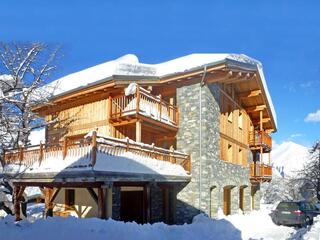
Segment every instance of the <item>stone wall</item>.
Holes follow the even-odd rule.
[[[177,223],[190,222],[195,214],[202,212],[214,217],[219,208],[223,208],[223,187],[232,187],[231,194],[231,213],[237,212],[239,208],[239,188],[243,186],[247,187],[244,192],[244,206],[245,210],[250,210],[250,193],[249,168],[225,162],[220,160],[220,112],[219,103],[220,93],[218,84],[203,85],[200,89],[200,84],[189,85],[177,89],[177,104],[180,110],[180,125],[177,137],[177,149],[185,152],[190,153],[192,158],[192,180],[177,196]],[[201,100],[201,121],[200,118],[200,98]],[[201,128],[201,138],[200,135],[200,126]],[[200,143],[201,145],[201,154],[200,151]]]

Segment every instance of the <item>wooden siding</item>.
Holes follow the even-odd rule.
[[[249,116],[246,112],[241,106],[240,99],[236,94],[234,87],[230,84],[228,85],[221,85],[220,104],[220,109],[221,113],[220,118],[220,158],[225,161],[244,166],[248,166],[248,147],[249,131],[251,127],[251,121]]]
[[[107,98],[102,100],[70,108],[57,113],[46,116],[46,121],[53,121],[57,120],[57,123],[53,124],[47,128],[47,141],[50,143],[55,143],[64,139],[62,137],[77,135],[85,134],[92,130],[97,130],[98,134],[103,135],[110,136],[111,132],[111,126],[108,121],[108,102]]]

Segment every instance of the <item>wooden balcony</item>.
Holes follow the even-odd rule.
[[[264,164],[256,164],[252,163],[250,166],[250,181],[254,183],[263,182],[270,182],[272,179],[272,167],[268,165]]]
[[[123,95],[109,98],[111,102],[110,117],[110,121],[114,126],[118,126],[133,122],[139,119],[141,119],[150,123],[159,125],[163,127],[175,130],[178,128],[179,112],[177,107],[164,101],[160,96],[154,96],[148,91],[141,87],[137,87],[137,89],[135,93],[127,96]]]
[[[164,149],[151,145],[135,142],[129,139],[118,139],[110,137],[98,137],[95,135],[89,140],[85,139],[77,140],[67,140],[59,143],[53,146],[43,144],[30,146],[24,148],[12,149],[8,149],[5,151],[4,158],[5,164],[16,164],[28,166],[31,166],[37,163],[41,164],[42,161],[48,159],[64,159],[69,156],[74,157],[81,157],[88,156],[91,160],[90,166],[95,166],[97,153],[100,152],[116,156],[124,152],[130,152],[137,155],[154,159],[161,161],[166,161],[172,163],[181,165],[189,174],[191,171],[191,160],[189,155],[173,150]]]
[[[263,150],[263,152],[265,152],[266,153],[271,151],[272,147],[272,138],[264,131],[253,131],[249,133],[249,145],[252,150],[259,150],[261,146]]]

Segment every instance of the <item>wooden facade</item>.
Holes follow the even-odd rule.
[[[250,169],[250,179],[253,184],[271,180],[272,170],[270,166],[264,165],[262,157],[264,153],[270,153],[272,146],[272,140],[268,134],[276,130],[274,120],[257,70],[230,66],[219,64],[210,68],[193,70],[188,72],[166,76],[158,80],[123,80],[119,81],[115,79],[79,90],[51,99],[50,104],[33,107],[34,111],[43,116],[48,124],[46,131],[46,143],[41,143],[36,146],[7,150],[5,156],[5,161],[9,163],[26,162],[28,166],[55,154],[64,158],[70,154],[90,154],[91,166],[95,165],[97,152],[130,152],[143,156],[180,165],[190,174],[192,169],[190,153],[181,153],[176,151],[176,136],[179,129],[179,108],[176,104],[176,92],[178,88],[187,85],[192,85],[201,81],[205,84],[219,84],[220,94],[220,160]],[[43,183],[35,182],[17,182],[15,188],[16,204],[19,200],[23,187],[30,185],[44,187],[47,216],[52,216],[52,203],[61,188],[86,188],[98,207],[98,215],[102,218],[106,217],[108,198],[112,194],[104,182],[94,181],[81,182],[76,180],[69,182],[62,183],[50,182]],[[115,182],[123,188],[130,186],[141,187],[134,193],[126,191],[121,194],[122,199],[133,198],[138,202],[132,202],[132,206],[136,206],[141,214],[139,222],[147,222],[150,218],[150,182],[135,182],[125,183]],[[165,219],[173,218],[168,212],[174,211],[175,206],[169,202],[170,186],[162,185]],[[232,186],[224,187],[224,211],[226,215],[230,213],[231,192]],[[67,208],[74,203],[73,190],[67,190],[65,200]],[[135,93],[126,95],[124,89],[132,82],[138,83]],[[84,136],[94,130],[94,134],[90,141],[85,141]],[[239,206],[243,209],[243,189],[241,189]],[[132,215],[123,209],[123,217],[130,220]],[[96,142],[97,135],[104,136],[105,142]],[[128,140],[133,139],[136,143],[132,143]],[[252,161],[249,157],[252,152]],[[19,213],[16,205],[18,219]]]

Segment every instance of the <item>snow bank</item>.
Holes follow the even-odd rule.
[[[220,219],[210,219],[205,214],[200,214],[194,217],[192,224],[176,225],[167,225],[163,223],[147,224],[142,225],[132,222],[125,223],[120,221],[108,220],[103,220],[95,218],[80,219],[72,217],[65,218],[55,217],[44,220],[42,219],[43,204],[35,204],[28,207],[27,211],[31,218],[15,223],[13,216],[7,216],[0,221],[0,236],[6,236],[5,240],[35,239],[33,240],[42,239],[44,235],[47,240],[66,239],[97,239],[109,239],[114,240],[121,239],[158,240],[162,239],[175,240],[180,239],[194,240],[213,239],[222,240],[254,239],[285,240],[283,239],[306,240],[314,240],[319,239],[320,231],[320,223],[318,218],[311,228],[296,229],[292,227],[278,226],[274,224],[269,216],[270,210],[266,206],[261,210],[253,212],[249,214],[238,214],[226,217],[222,215]]]
[[[186,239],[198,240],[207,239],[219,239],[232,240],[241,239],[241,232],[225,220],[212,220],[202,215],[195,216],[194,223],[180,226],[175,225],[171,226],[162,223],[148,224],[140,225],[136,223],[127,223],[116,221],[110,219],[105,221],[96,218],[84,219],[78,219],[73,217],[65,218],[56,217],[45,220],[38,220],[33,223],[26,220],[15,223],[13,216],[8,216],[0,221],[0,228],[1,236],[6,236],[6,240],[32,239],[36,240],[44,237],[48,240],[65,239],[93,239],[97,240],[102,239],[137,239],[141,240]]]

